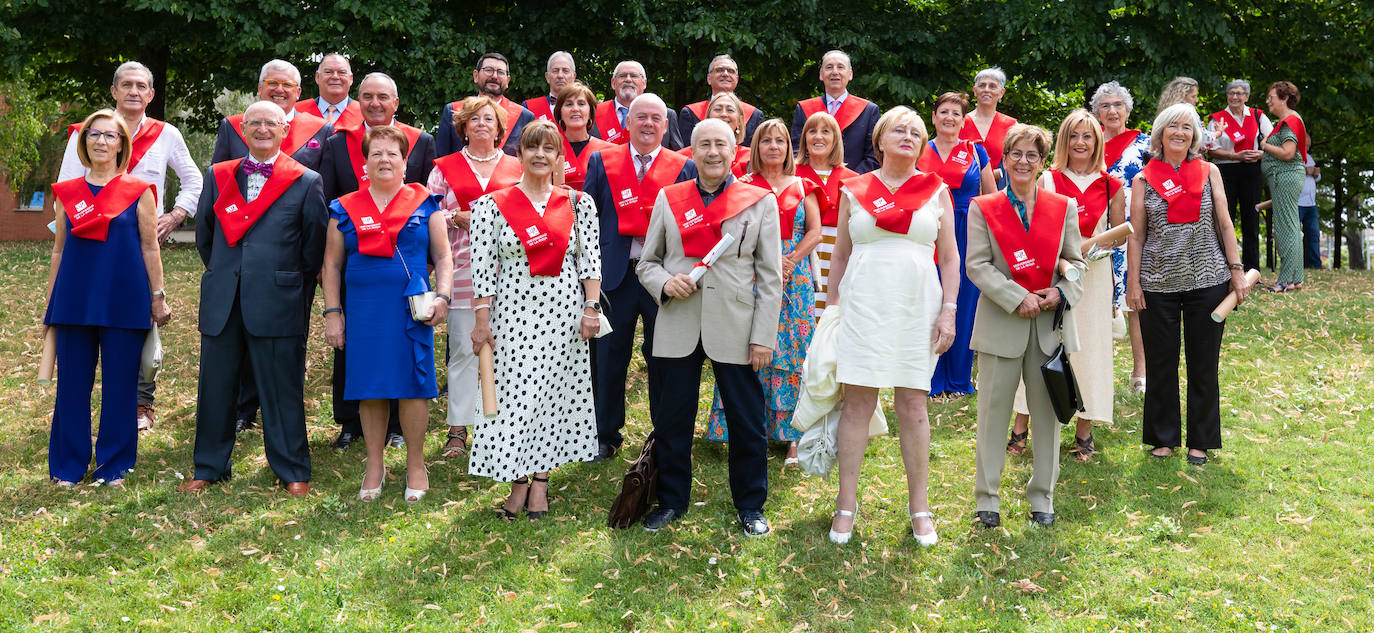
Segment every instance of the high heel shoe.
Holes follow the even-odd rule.
[[[832,516],[840,516],[855,517],[855,522],[851,524],[851,529],[847,532],[838,532],[832,528],[829,532],[829,540],[833,543],[841,545],[848,543],[851,538],[854,531],[854,523],[856,523],[857,507],[854,511],[850,511],[838,509],[835,510]]]
[[[532,522],[543,518],[547,513],[547,485],[550,480],[546,477],[540,477],[537,475],[532,475],[531,492],[534,484],[539,483],[545,484],[545,501],[546,509],[539,511],[529,510],[529,497],[527,494],[526,503],[526,510],[528,518]]]
[[[514,521],[518,516],[518,511],[513,511],[509,510],[503,505],[497,509],[500,518],[505,521],[510,522]],[[512,481],[512,492],[511,496],[513,497],[515,493],[515,487],[522,485],[528,487],[529,481],[527,477],[523,477]],[[525,507],[526,503],[522,503],[518,506],[521,508]],[[528,488],[526,490],[526,502],[528,499]]]
[[[373,488],[360,488],[358,497],[361,502],[370,502],[375,500],[380,497],[381,491],[385,483],[387,474],[387,470],[384,465],[381,481],[377,487]]]
[[[927,547],[935,545],[938,541],[938,534],[933,530],[928,534],[919,534],[915,532],[915,528],[913,526],[913,535],[916,541],[921,545]],[[934,518],[932,513],[928,511],[922,511],[920,512],[910,512],[909,516],[913,520],[919,518],[927,518],[931,519],[933,528]]]
[[[1129,383],[1129,390],[1133,395],[1142,396],[1144,395],[1146,388],[1146,381],[1144,376],[1131,376]]]
[[[428,489],[413,489],[409,487],[408,476],[407,477],[407,483],[403,495],[404,500],[409,503],[416,503],[423,499]]]

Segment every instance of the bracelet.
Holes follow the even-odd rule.
[[[477,304],[473,306],[474,313],[476,310],[487,309],[491,308],[490,304]]]
[[[957,304],[952,302],[942,302],[942,308],[948,308],[952,310],[957,311]]]
[[[163,288],[151,292],[151,296],[156,297],[161,297],[165,298],[167,295],[165,288]]]
[[[342,315],[343,311],[341,307],[334,307],[330,308],[326,308],[322,311],[322,315],[327,315],[333,313],[338,313]]]
[[[1233,270],[1238,270],[1243,271],[1244,269],[1243,265],[1239,263],[1229,262],[1227,263],[1228,269]]]

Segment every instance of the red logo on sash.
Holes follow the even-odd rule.
[[[1221,124],[1224,132],[1232,141],[1235,151],[1249,150],[1254,149],[1259,129],[1258,123],[1259,109],[1250,108],[1249,112],[1250,116],[1246,116],[1243,123],[1238,123],[1228,109],[1211,114],[1210,118]]]
[[[1115,165],[1121,158],[1126,148],[1130,146],[1142,132],[1140,130],[1130,129],[1119,134],[1106,141],[1104,145],[1105,157],[1105,165],[1109,168]]]
[[[383,210],[379,210],[369,190],[365,188],[341,196],[338,201],[347,213],[354,226],[357,235],[359,252],[366,255],[387,258],[393,258],[398,235],[413,213],[431,194],[423,185],[410,183],[403,186]]]
[[[773,191],[778,200],[780,235],[782,242],[788,242],[793,236],[795,228],[796,212],[803,203],[805,197],[819,191],[820,186],[810,180],[803,178],[799,178],[790,184],[784,187],[781,192]],[[751,174],[741,181],[771,190],[771,186],[764,177]]]
[[[918,173],[910,177],[895,191],[890,191],[874,171],[845,180],[843,185],[851,191],[862,208],[876,218],[875,222],[878,227],[894,233],[905,234],[909,231],[912,215],[937,194],[944,183],[938,175],[930,173]]]
[[[1005,192],[998,192],[974,198],[1011,271],[1011,278],[1028,291],[1032,292],[1051,287],[1057,265],[1068,201],[1066,196],[1037,188],[1037,196],[1028,232]]]
[[[62,204],[73,236],[104,242],[107,238],[109,223],[138,201],[144,191],[151,187],[156,197],[156,186],[134,177],[120,174],[104,185],[98,195],[93,196],[84,176],[52,184],[53,193]]]
[[[627,144],[629,140],[628,130],[620,123],[615,101],[607,100],[598,104],[595,119],[596,126],[603,140],[616,144]]]
[[[539,214],[524,191],[515,186],[491,194],[493,201],[524,247],[532,276],[558,276],[561,272],[575,218],[570,199],[565,190],[555,187],[552,191],[543,216]]]
[[[730,185],[707,207],[701,197],[694,179],[664,187],[664,195],[678,227],[685,256],[699,258],[706,256],[722,237],[721,225],[728,220],[765,197],[773,194],[770,190],[737,181]]]
[[[541,96],[526,100],[523,104],[524,108],[532,112],[537,120],[544,120],[556,123],[556,119],[552,110],[552,106],[546,96]]]
[[[357,181],[359,189],[366,189],[370,183],[369,177],[366,173],[366,160],[362,153],[362,141],[366,131],[365,123],[361,123],[353,128],[342,128],[338,130],[345,135],[345,143],[351,167]],[[413,151],[421,133],[420,129],[394,121],[389,124],[398,128],[406,135],[409,150]]]
[[[166,125],[163,121],[157,120],[147,116],[132,140],[131,157],[127,169],[130,173],[149,150],[159,137]]]
[[[808,164],[797,164],[795,175],[821,185],[819,201],[822,226],[836,227],[838,220],[838,208],[840,197],[840,188],[845,180],[860,175],[841,165],[834,167],[828,177],[823,178]]]
[[[564,174],[564,184],[577,190],[581,191],[585,182],[588,161],[593,154],[604,149],[614,148],[615,144],[590,136],[580,155],[575,154],[572,145],[564,135],[563,140]]]
[[[501,154],[494,170],[485,187],[482,186],[464,155],[460,151],[434,160],[434,166],[440,170],[458,205],[458,210],[469,210],[473,201],[485,194],[513,186],[520,181],[523,169],[521,161],[509,155]]]
[[[292,155],[307,144],[326,124],[324,119],[308,113],[298,111],[289,124],[289,130],[279,149],[285,154]],[[248,140],[242,125],[244,114],[236,114],[227,118],[233,128],[239,135],[247,146]]]
[[[1279,133],[1280,128],[1286,123],[1294,134],[1296,138],[1298,152],[1303,157],[1304,161],[1308,160],[1308,140],[1304,122],[1297,114],[1290,114],[1274,126],[1273,130],[1269,136],[1271,138]]]
[[[1090,184],[1086,190],[1080,190],[1074,181],[1058,170],[1050,170],[1056,193],[1075,199],[1078,209],[1078,225],[1081,236],[1086,238],[1092,236],[1101,217],[1108,209],[1111,199],[1122,187],[1121,182],[1104,171],[1099,173],[1099,177]]]
[[[1168,223],[1191,223],[1199,220],[1203,188],[1209,177],[1209,163],[1201,159],[1195,159],[1184,162],[1177,171],[1168,163],[1152,158],[1146,165],[1142,172],[1147,182],[1168,204],[1167,217]]]
[[[680,154],[665,149],[660,151],[649,167],[642,182],[637,179],[637,170],[632,157],[632,147],[627,145],[622,148],[603,150],[601,154],[615,208],[620,234],[626,236],[643,237],[647,231],[652,208],[660,190],[675,182],[687,159]]]
[[[922,172],[938,174],[951,190],[960,188],[970,168],[976,161],[976,149],[971,141],[964,140],[954,146],[947,158],[941,158],[934,141],[930,141],[918,161],[916,168]]]
[[[851,94],[846,97],[837,110],[834,115],[842,132],[859,117],[870,102]],[[815,97],[798,102],[804,114],[808,119],[812,114],[828,111],[823,97]]]
[[[1017,119],[998,112],[989,128],[988,133],[985,138],[978,130],[971,113],[966,116],[964,125],[959,134],[960,139],[970,140],[976,143],[983,145],[989,156],[990,164],[994,170],[1001,165],[1003,154],[1003,145],[1006,134],[1012,126],[1017,123]]]
[[[283,152],[275,159],[272,177],[268,178],[258,196],[251,202],[246,201],[237,184],[236,173],[245,159],[235,159],[213,164],[212,171],[219,194],[213,206],[214,211],[223,231],[228,246],[235,247],[254,224],[281,195],[305,172],[306,168]]]

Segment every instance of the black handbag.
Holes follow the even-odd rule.
[[[632,463],[623,480],[621,490],[611,505],[607,522],[609,528],[620,529],[629,528],[648,512],[656,496],[657,466],[654,456],[655,435],[651,432],[646,439],[639,457]]]
[[[1083,401],[1070,363],[1069,356],[1062,343],[1041,367],[1041,373],[1057,418],[1061,424],[1067,424],[1077,412],[1084,411]],[[1054,316],[1052,328],[1057,331],[1061,330],[1066,302],[1061,298]]]

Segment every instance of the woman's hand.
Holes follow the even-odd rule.
[[[166,303],[165,296],[159,295],[152,298],[151,307],[151,313],[153,321],[160,327],[166,325],[169,321],[172,314],[170,308]]]
[[[1135,311],[1142,311],[1146,309],[1146,305],[1143,297],[1143,293],[1138,283],[1128,283],[1126,293],[1126,303],[1128,307]]]
[[[432,305],[433,312],[430,319],[425,322],[428,326],[437,326],[445,321],[447,313],[449,309],[449,304],[447,300],[442,297],[436,297],[435,301]]]
[[[474,327],[470,336],[473,344],[473,350],[474,354],[480,354],[481,348],[485,345],[491,345],[494,350],[496,343],[489,325],[484,319],[479,319],[479,321]]]
[[[345,340],[344,331],[344,318],[342,313],[336,312],[332,312],[325,316],[325,340],[328,345],[335,349],[343,349]]]
[[[449,228],[460,228],[466,230],[470,228],[471,210],[454,210],[448,212],[448,218],[447,223]]]
[[[579,330],[582,340],[587,340],[597,335],[600,331],[600,313],[588,307],[584,312],[581,317]]]
[[[797,264],[793,257],[791,252],[783,255],[781,259],[781,265],[782,281],[785,286],[789,283]]]
[[[942,354],[952,346],[955,333],[955,310],[943,306],[933,328],[931,345],[935,354]]]
[[[1252,287],[1248,282],[1243,271],[1236,269],[1232,269],[1230,287],[1237,297],[1237,306],[1243,304],[1247,299]]]

